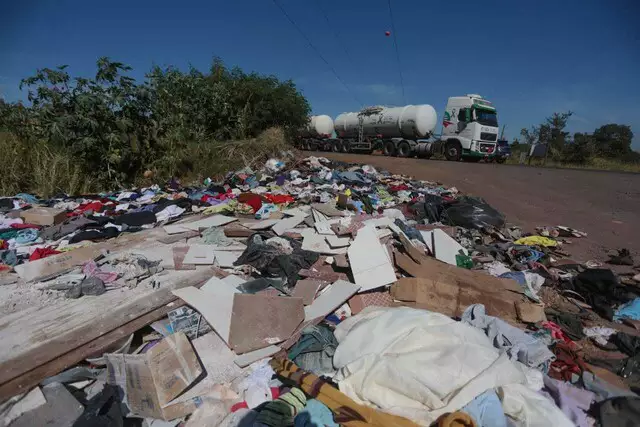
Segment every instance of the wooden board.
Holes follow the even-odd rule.
[[[160,289],[127,289],[112,291],[97,297],[85,297],[75,300],[65,300],[54,303],[47,307],[17,312],[0,319],[0,336],[4,342],[0,349],[0,401],[10,389],[19,392],[27,390],[16,389],[24,380],[12,381],[31,371],[48,372],[52,368],[40,368],[45,364],[53,362],[62,369],[80,361],[84,356],[67,357],[66,362],[58,362],[57,358],[74,351],[155,310],[177,299],[170,290],[203,283],[214,274],[208,267],[201,267],[195,271],[175,271],[165,276],[160,276],[162,283]],[[97,341],[98,347],[103,348],[136,330],[132,329],[125,334],[118,334],[105,341]],[[27,378],[35,378],[38,374],[33,374]],[[157,319],[155,316],[149,323]]]

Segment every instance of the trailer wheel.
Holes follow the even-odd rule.
[[[350,151],[350,145],[349,141],[342,141],[341,146],[341,152],[345,153],[349,153]]]
[[[334,152],[340,152],[341,150],[341,146],[340,141],[336,141],[338,140],[334,141],[333,142],[331,146],[331,150]]]
[[[384,144],[383,151],[384,155],[387,156],[395,156],[396,154],[396,149],[395,145],[392,141],[388,141]]]
[[[397,153],[398,157],[409,157],[411,153],[411,148],[408,142],[404,141],[401,141],[398,146]]]
[[[447,160],[452,161],[459,161],[461,157],[462,153],[462,149],[461,144],[456,139],[452,141],[448,141],[445,146],[445,156]]]

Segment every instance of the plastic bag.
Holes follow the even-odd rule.
[[[271,159],[270,159],[266,162],[265,167],[269,172],[273,173],[278,172],[284,168],[285,167],[285,163],[283,161],[273,158]]]
[[[440,221],[444,206],[442,197],[436,195],[426,194],[424,202],[421,201],[409,206],[410,211],[414,212],[419,220],[427,220],[428,223],[435,223]]]
[[[488,204],[487,202],[480,198],[464,196],[459,198],[445,209],[442,214],[442,218],[443,222],[453,225],[468,228],[472,228],[481,229],[488,226],[498,228],[502,228],[505,223],[505,218],[503,214]]]

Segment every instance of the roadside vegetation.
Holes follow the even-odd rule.
[[[193,68],[186,72],[173,68],[153,67],[143,81],[138,82],[126,74],[132,69],[124,64],[101,57],[98,61],[95,77],[71,77],[64,66],[37,70],[36,75],[22,80],[21,87],[28,89],[28,104],[0,102],[0,147],[4,160],[0,191],[3,195],[26,191],[48,196],[60,192],[77,194],[126,186],[143,182],[163,182],[175,176],[186,181],[221,174],[231,169],[261,161],[288,147],[287,140],[294,131],[305,124],[310,111],[309,104],[291,81],[280,81],[276,77],[244,72],[238,68],[229,69],[216,58],[206,74]]]
[[[605,170],[615,170],[631,172],[640,172],[640,154],[631,148],[633,133],[629,125],[617,124],[607,124],[595,129],[593,133],[576,133],[572,135],[565,131],[567,122],[573,113],[569,112],[555,113],[541,124],[521,131],[520,136],[511,143],[512,156],[508,163],[519,164],[521,153],[530,153],[531,146],[535,144],[543,145],[547,150],[546,156],[531,159],[527,164],[555,167],[575,168]]]

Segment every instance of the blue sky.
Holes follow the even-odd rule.
[[[486,0],[435,2],[420,0],[391,0],[407,98],[403,100],[392,38],[383,33],[391,28],[386,0],[278,0],[345,82],[353,94],[365,104],[432,103],[440,117],[449,96],[476,92],[496,103],[501,124],[507,124],[507,137],[515,137],[521,128],[538,123],[555,111],[575,111],[568,130],[589,132],[603,124],[613,122],[631,125],[636,134],[633,147],[640,150],[640,26],[636,25],[640,12],[640,3],[629,0],[607,1],[573,0],[523,2]],[[97,57],[107,56],[135,67],[131,75],[140,79],[152,64],[207,69],[213,56],[220,56],[227,64],[294,80],[312,105],[314,113],[335,116],[341,112],[357,110],[360,106],[271,0],[179,1],[149,0],[96,2],[92,1],[24,1],[3,1],[0,30],[0,95],[11,101],[26,98],[17,88],[20,79],[32,74],[36,68],[66,64],[74,75],[92,75]],[[325,11],[331,24],[329,28],[320,7]]]

